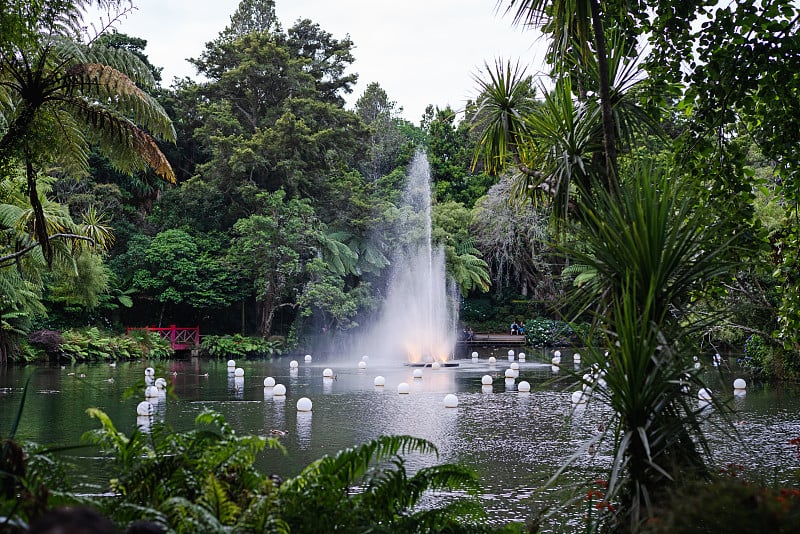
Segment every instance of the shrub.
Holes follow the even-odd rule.
[[[203,336],[201,343],[201,348],[205,353],[214,358],[260,356],[269,356],[282,354],[283,342],[279,340],[265,340],[259,337],[246,337],[239,334],[216,336],[213,335]]]
[[[109,359],[139,359],[143,358],[158,359],[171,356],[173,352],[168,341],[160,336],[143,331],[132,332],[130,336],[118,335],[101,331],[95,327],[90,328],[69,330],[62,333],[63,341],[59,348],[62,355],[74,361],[97,361]]]
[[[32,332],[28,336],[28,341],[31,345],[44,351],[49,355],[54,355],[59,353],[59,350],[63,340],[61,332],[52,330],[40,330]]]
[[[770,372],[773,360],[773,353],[771,348],[766,342],[763,337],[757,334],[752,334],[746,340],[744,346],[744,353],[743,357],[738,359],[738,363],[743,367],[750,370],[755,373]]]
[[[566,346],[572,344],[574,340],[574,333],[569,324],[557,320],[539,317],[535,319],[527,321],[525,324],[526,341],[529,346],[537,347],[552,346]]]
[[[771,532],[776,533],[797,532],[800,527],[800,490],[793,488],[776,489],[764,487],[737,478],[723,477],[708,483],[699,482],[688,485],[674,494],[667,508],[651,519],[646,530],[653,533],[698,532]]]

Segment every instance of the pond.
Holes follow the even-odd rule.
[[[359,357],[315,355],[310,363],[301,356],[235,362],[244,372],[244,386],[238,387],[225,361],[197,359],[150,362],[121,362],[113,367],[105,363],[65,366],[0,366],[0,436],[8,436],[27,380],[31,380],[16,438],[50,445],[78,445],[84,432],[100,425],[85,414],[86,408],[97,407],[109,414],[119,430],[129,433],[136,426],[136,406],[145,397],[141,387],[135,387],[136,396],[125,399],[124,391],[143,383],[144,369],[150,365],[173,385],[175,397],[155,400],[155,417],[179,431],[192,428],[194,417],[208,408],[222,413],[237,432],[279,437],[287,452],[267,451],[259,461],[264,471],[288,478],[315,459],[384,434],[405,434],[428,439],[439,448],[439,457],[415,456],[407,460],[411,469],[442,462],[464,463],[478,471],[484,491],[480,497],[494,524],[529,520],[536,509],[549,502],[555,489],[540,490],[556,469],[594,435],[609,416],[600,406],[591,404],[573,412],[570,387],[550,366],[551,351],[529,351],[516,380],[507,381],[503,376],[510,363],[504,350],[495,350],[495,364],[489,364],[485,349],[478,360],[456,360],[457,366],[438,369],[411,367],[397,361],[368,360],[366,369],[359,369]],[[717,430],[713,414],[706,424],[717,465],[742,464],[768,482],[788,482],[798,466],[797,450],[788,441],[800,435],[800,391],[795,387],[752,383],[744,396],[732,396],[730,384],[740,372],[728,370],[718,373],[709,363],[705,378],[715,391],[725,391],[734,408],[739,442]],[[610,462],[609,450],[580,452],[565,481],[593,480]],[[72,450],[69,460],[79,466],[85,483],[103,486],[105,464],[93,449]],[[287,387],[285,399],[274,395],[262,385],[268,375]],[[311,413],[297,412],[296,401],[303,396],[313,400]],[[459,398],[457,408],[445,408],[444,397],[451,392]],[[523,379],[532,385],[531,393],[518,392],[516,385]],[[404,381],[411,387],[408,395],[398,394],[397,386]],[[482,385],[481,378],[488,374],[494,379],[490,389]],[[332,368],[336,379],[323,379],[323,369]],[[374,386],[375,376],[385,376],[385,387]],[[298,369],[290,370],[290,359],[298,361]],[[422,370],[422,379],[412,376],[416,369]]]

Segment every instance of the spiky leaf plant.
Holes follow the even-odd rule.
[[[605,385],[600,388],[596,379],[586,381],[594,387],[592,398],[608,404],[615,414],[606,436],[611,439],[614,452],[606,498],[617,501],[615,528],[635,531],[665,497],[668,489],[682,482],[705,476],[708,448],[700,423],[702,414],[693,396],[702,384],[690,363],[699,334],[715,317],[694,312],[706,291],[731,271],[731,263],[725,260],[725,250],[733,244],[729,241],[722,244],[706,211],[695,208],[697,196],[680,178],[644,165],[627,177],[616,194],[595,187],[592,195],[581,194],[579,240],[586,247],[580,251],[568,251],[573,261],[585,266],[595,274],[576,287],[572,296],[580,311],[592,313],[596,337],[600,332],[606,347],[592,350],[587,363],[598,363],[595,379],[602,373]]]

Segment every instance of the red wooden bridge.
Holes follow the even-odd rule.
[[[170,345],[173,350],[190,350],[199,346],[200,342],[200,335],[199,326],[191,327],[176,327],[176,325],[171,325],[168,327],[157,327],[149,326],[137,328],[138,327],[127,327],[125,332],[129,335],[131,331],[144,331],[156,333],[162,337],[170,341]]]

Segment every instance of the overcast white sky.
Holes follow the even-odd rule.
[[[430,104],[443,108],[448,105],[459,112],[478,93],[474,76],[482,71],[485,61],[492,65],[497,58],[522,62],[533,75],[541,70],[544,44],[535,31],[512,27],[510,16],[496,10],[497,0],[302,0],[276,0],[276,11],[284,31],[300,18],[308,18],[339,40],[349,34],[355,46],[355,60],[349,71],[359,73],[359,80],[347,102],[350,109],[370,82],[378,82],[392,100],[403,109],[403,117],[417,125],[426,106]],[[227,25],[240,0],[133,0],[137,9],[117,26],[118,31],[148,40],[146,52],[152,64],[163,68],[163,85],[170,86],[174,77],[197,76],[186,58],[200,56],[206,42],[214,39]]]

